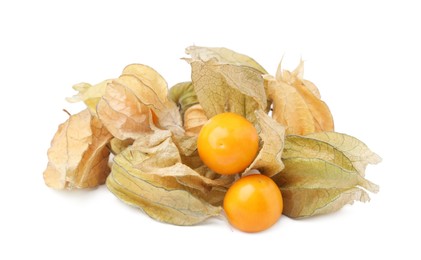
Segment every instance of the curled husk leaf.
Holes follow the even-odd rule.
[[[194,90],[193,84],[189,81],[190,82],[184,82],[178,83],[169,89],[169,98],[179,106],[180,112],[183,117],[185,113],[188,108],[199,103],[198,100],[197,96]]]
[[[124,69],[122,75],[107,85],[105,92],[98,104],[97,109],[98,116],[113,136],[121,140],[131,139],[135,139],[144,134],[152,131],[151,124],[158,124],[161,128],[169,129],[175,133],[182,135],[184,131],[182,127],[181,117],[176,104],[168,98],[168,93],[167,84],[160,74],[148,66],[139,64],[131,64]],[[154,122],[155,117],[159,122]]]
[[[365,177],[365,169],[368,164],[376,164],[382,161],[381,157],[369,149],[368,146],[356,138],[352,136],[346,134],[334,132],[323,132],[319,133],[315,133],[307,135],[307,137],[311,138],[328,143],[337,149],[345,155],[351,161],[352,165],[357,171],[361,176]]]
[[[183,135],[184,131],[182,127],[182,119],[176,103],[169,98],[168,86],[164,78],[156,71],[150,67],[142,64],[132,64],[125,67],[120,78],[127,83],[130,88],[135,94],[141,103],[149,107],[156,116],[160,127],[171,130],[174,134]]]
[[[83,83],[75,84],[73,87],[74,91],[75,89],[79,93],[71,97],[66,98],[67,102],[73,102],[71,103],[83,101],[93,115],[96,114],[96,107],[98,103],[101,98],[105,93],[106,88],[107,84],[111,82],[112,80],[108,79],[110,80],[105,80],[95,85],[90,85],[92,84],[81,82]]]
[[[204,58],[199,54],[195,52],[188,52],[192,57],[184,60],[188,61],[192,69],[192,83],[199,102],[203,108],[208,118],[210,118],[217,114],[225,112],[233,112],[243,116],[253,123],[256,121],[255,110],[263,110],[267,109],[267,100],[262,77],[262,72],[246,62],[228,62],[225,59],[221,60],[213,56]]]
[[[284,198],[284,214],[293,218],[300,218],[333,212],[338,210],[347,204],[351,204],[355,201],[367,202],[369,198],[367,191],[376,193],[380,189],[377,185],[364,178],[364,171],[368,163],[378,163],[379,157],[369,150],[367,146],[357,139],[344,134],[323,132],[312,134],[307,136],[287,135],[285,141],[285,147],[282,156],[285,167],[280,173],[273,177],[280,188]],[[359,156],[351,156],[356,151],[369,155],[377,160],[364,161],[363,167]]]
[[[261,173],[270,177],[280,172],[284,167],[282,160],[282,152],[284,148],[284,144],[285,128],[274,120],[262,110],[256,111],[257,122],[256,127],[258,130],[260,139],[262,140],[262,144],[257,155],[255,159],[251,164],[244,172],[245,173],[255,169]]]
[[[132,90],[127,83],[119,79],[116,79],[109,83],[104,94],[98,104],[97,111],[98,116],[103,123],[112,134],[115,137],[121,140],[131,139],[135,139],[143,134],[151,131],[150,121],[151,113],[150,109],[139,101],[136,95]]]
[[[104,183],[110,171],[108,164],[109,151],[107,145],[112,136],[97,118],[91,115],[87,108],[79,113],[71,116],[65,123],[61,124],[52,141],[51,146],[48,151],[48,157],[49,161],[46,169],[44,172],[44,182],[50,187],[57,189],[77,189],[94,187]]]
[[[315,188],[311,189],[305,188],[301,189],[299,188],[285,188],[281,189],[284,204],[283,213],[284,214],[292,218],[302,218],[319,215],[331,213],[336,211],[343,207],[344,205],[351,204],[355,201],[365,202],[369,201],[369,196],[366,191],[362,190],[363,189],[352,187],[354,188]]]
[[[208,179],[181,162],[181,158],[177,147],[172,140],[172,135],[170,131],[157,129],[152,133],[148,133],[139,138],[129,147],[115,157],[111,173],[107,179],[107,188],[123,201],[129,204],[140,208],[147,214],[156,220],[178,225],[192,225],[200,222],[210,217],[219,215],[222,210],[220,206],[225,192],[232,180],[227,178]]]
[[[196,135],[198,135],[202,127],[208,120],[208,119],[201,105],[197,104],[192,106],[187,109],[184,115],[184,124],[185,134],[189,136]]]
[[[110,140],[109,147],[110,151],[115,155],[120,153],[131,145],[132,145],[134,141],[133,139],[129,139],[121,140],[115,137]]]
[[[266,70],[258,63],[255,60],[248,56],[223,47],[218,48],[195,46],[191,46],[186,48],[186,54],[190,55],[193,59],[197,60],[208,61],[213,59],[217,60],[221,64],[230,64],[240,66],[244,66],[253,68],[259,71],[263,74],[267,74]]]
[[[329,109],[325,102],[320,99],[320,94],[316,86],[309,81],[303,79],[303,63],[302,60],[298,67],[293,71],[282,70],[280,64],[275,77],[268,75],[264,75],[266,91],[269,99],[273,105],[273,110],[272,117],[278,122],[287,127],[286,134],[296,134],[303,135],[316,132],[333,131],[334,127],[333,118]]]

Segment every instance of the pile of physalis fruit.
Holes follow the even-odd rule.
[[[183,59],[191,66],[191,81],[179,83],[170,88],[159,73],[147,65],[133,64],[126,66],[118,78],[109,79],[94,85],[82,83],[73,86],[79,94],[67,99],[71,102],[85,102],[86,109],[70,116],[58,129],[48,151],[48,165],[43,175],[46,184],[51,188],[68,190],[92,188],[105,183],[108,189],[123,202],[141,209],[154,220],[179,225],[194,225],[214,216],[225,216],[234,227],[247,232],[255,232],[267,229],[275,223],[282,214],[292,218],[301,218],[330,213],[356,201],[369,201],[368,192],[378,192],[378,186],[364,178],[366,165],[379,163],[381,158],[370,150],[364,143],[352,136],[335,132],[332,115],[327,105],[321,100],[319,91],[313,83],[303,78],[303,61],[292,71],[278,69],[273,77],[252,58],[225,48],[212,48],[193,46],[185,49],[190,58]]]

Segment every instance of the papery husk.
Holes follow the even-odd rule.
[[[192,225],[200,222],[212,216],[218,216],[223,208],[219,206],[222,202],[224,194],[232,180],[224,178],[210,179],[203,176],[181,162],[181,158],[177,147],[172,140],[172,133],[167,130],[160,130],[156,129],[153,133],[147,134],[139,138],[129,147],[115,157],[111,173],[107,180],[107,187],[119,198],[126,203],[140,208],[151,217],[159,221],[179,225]]]
[[[134,141],[133,139],[129,139],[121,140],[115,137],[110,140],[109,147],[110,151],[115,155],[120,153],[131,145],[132,145]]]
[[[192,106],[187,109],[184,115],[184,125],[185,133],[187,136],[191,136],[198,135],[203,125],[208,121],[208,117],[206,116],[205,112],[200,104],[197,104]]]
[[[68,120],[60,125],[51,143],[51,146],[48,151],[48,164],[46,169],[43,174],[46,185],[52,188],[59,189],[75,189],[92,188],[104,183],[110,171],[108,164],[109,152],[107,145],[112,136],[98,119],[94,116],[92,116],[89,110],[85,109],[77,114],[70,116]]]
[[[156,71],[151,67],[141,64],[131,64],[125,67],[120,78],[121,80],[125,81],[134,93],[141,103],[147,106],[156,114],[159,124],[162,128],[171,130],[174,134],[183,135],[184,131],[182,125],[182,118],[180,114],[176,103],[169,98],[168,86],[164,78]]]
[[[293,135],[287,135],[285,139],[285,147],[282,157],[285,168],[273,178],[280,188],[284,199],[284,209],[283,214],[293,218],[301,218],[330,213],[338,210],[347,204],[351,204],[355,201],[367,202],[370,198],[367,191],[375,193],[379,191],[379,186],[364,178],[365,168],[369,162],[377,162],[379,159],[366,161],[361,158],[352,156],[357,150],[363,154],[368,155],[372,158],[380,158],[368,149],[366,145],[357,139],[344,134],[327,132],[321,132],[305,136]],[[363,167],[361,161],[365,162]]]
[[[273,176],[281,171],[284,167],[282,160],[282,154],[284,147],[285,128],[274,120],[262,110],[258,110],[256,113],[258,133],[262,143],[258,153],[255,159],[250,165],[244,172],[245,173],[253,169],[257,170],[261,173],[269,177]]]
[[[181,116],[184,117],[187,109],[194,105],[197,105],[199,102],[192,83],[193,82],[190,81],[186,82],[182,82],[178,83],[169,89],[169,97],[172,101],[178,105],[180,112]]]
[[[99,118],[111,133],[115,137],[121,140],[131,139],[135,139],[144,134],[152,131],[150,123],[151,112],[149,107],[139,101],[136,93],[132,91],[133,86],[131,86],[126,82],[120,79],[116,79],[107,85],[106,91],[97,105],[97,113]]]
[[[73,85],[73,89],[79,92],[75,95],[71,97],[66,98],[67,101],[73,103],[82,101],[87,106],[91,113],[91,114],[95,115],[96,113],[96,107],[98,103],[104,94],[105,94],[106,86],[113,80],[109,79],[101,82],[95,85],[93,85],[84,82]]]
[[[286,127],[286,134],[292,134],[305,135],[311,133],[329,131],[334,131],[333,117],[327,105],[320,98],[320,94],[316,86],[309,81],[303,79],[303,61],[299,66],[292,72],[282,70],[280,64],[275,77],[268,75],[264,75],[265,83],[265,88],[269,99],[272,103],[273,107],[272,115],[275,120]]]
[[[124,68],[121,76],[107,85],[105,92],[97,106],[97,112],[98,116],[113,136],[121,140],[131,139],[135,139],[144,134],[152,131],[151,124],[156,124],[165,129],[169,129],[175,133],[180,135],[184,134],[181,117],[177,106],[168,96],[168,90],[167,83],[160,74],[150,67],[142,64],[130,64]],[[158,122],[154,122],[155,118]]]
[[[67,100],[71,102],[83,101],[88,108],[77,114],[72,115],[59,128],[52,141],[48,154],[49,161],[44,174],[45,184],[56,189],[75,189],[96,187],[106,181],[108,189],[125,203],[139,208],[156,220],[177,225],[194,225],[212,217],[222,215],[222,204],[225,193],[236,179],[254,172],[270,176],[282,190],[284,204],[284,214],[293,218],[301,218],[330,213],[356,201],[369,202],[369,192],[376,193],[380,187],[365,178],[366,165],[380,162],[381,158],[359,140],[351,136],[333,132],[334,126],[332,115],[327,105],[321,99],[319,90],[312,82],[303,78],[304,66],[302,61],[292,72],[278,68],[275,76],[268,75],[265,69],[252,58],[225,48],[215,48],[192,46],[185,50],[191,57],[185,59],[192,67],[191,81],[178,83],[170,91],[163,76],[149,66],[141,64],[129,64],[118,78],[107,80],[95,85],[84,83],[76,84],[73,88],[79,93]],[[242,115],[255,125],[260,137],[258,154],[248,168],[238,175],[219,175],[204,165],[197,152],[197,138],[201,128],[210,117],[224,112],[232,112]],[[109,163],[110,150],[114,156]],[[268,114],[272,106],[273,112]]]
[[[256,121],[255,110],[266,110],[268,106],[262,75],[266,73],[262,67],[249,57],[235,52],[229,49],[207,48],[193,46],[186,49],[186,53],[192,57],[184,59],[191,65],[192,72],[191,77],[192,83],[199,102],[203,108],[207,117],[210,118],[220,113],[227,112],[233,112],[243,116],[253,123]]]
[[[190,46],[186,48],[186,54],[191,55],[192,59],[206,61],[204,62],[214,59],[221,64],[230,64],[238,66],[244,66],[253,68],[261,72],[261,74],[267,74],[267,72],[262,66],[249,56],[236,52],[227,48],[220,47],[220,48],[209,47],[195,46]]]
[[[377,164],[381,162],[382,158],[378,155],[369,149],[369,148],[366,144],[354,137],[346,134],[334,132],[321,132],[307,135],[307,137],[328,143],[337,149],[345,155],[349,159],[353,166],[361,176],[365,177],[365,170],[368,164]]]

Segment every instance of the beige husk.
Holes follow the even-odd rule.
[[[213,172],[203,164],[197,152],[197,137],[203,124],[214,115],[225,112],[234,112],[243,116],[255,125],[260,137],[259,151],[255,159],[244,172],[257,171],[271,177],[281,189],[284,200],[284,214],[294,218],[300,218],[333,212],[350,203],[369,200],[368,192],[378,192],[378,186],[365,179],[366,165],[380,162],[380,157],[371,151],[364,143],[349,135],[333,132],[333,118],[327,105],[321,100],[318,88],[311,82],[303,78],[303,62],[292,72],[279,68],[275,76],[268,75],[265,69],[252,58],[225,48],[212,48],[192,46],[185,51],[191,56],[185,59],[191,66],[191,81],[182,82],[169,89],[163,77],[149,66],[138,64],[127,65],[119,77],[107,80],[95,85],[80,83],[73,88],[80,92],[68,100],[73,102],[84,101],[88,108],[72,116],[60,126],[52,141],[48,154],[49,161],[44,174],[45,184],[56,189],[70,189],[91,188],[106,182],[108,189],[122,201],[139,208],[156,220],[178,225],[193,225],[213,216],[221,215],[221,205],[226,191],[234,181],[242,175],[224,176]],[[115,155],[109,163],[110,151]],[[268,113],[272,105],[273,111]]]

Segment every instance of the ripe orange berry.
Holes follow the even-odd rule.
[[[244,171],[253,161],[258,151],[259,137],[255,127],[245,118],[235,113],[227,112],[216,115],[210,119],[203,126],[199,134],[197,143],[199,156],[204,163],[212,170],[220,174],[235,174]]]
[[[241,178],[232,185],[228,190],[224,198],[223,205],[224,210],[229,221],[233,226],[242,231],[247,232],[259,232],[267,229],[277,222],[280,217],[281,217],[283,208],[283,202],[280,190],[279,188],[271,178],[261,174],[253,174]]]

